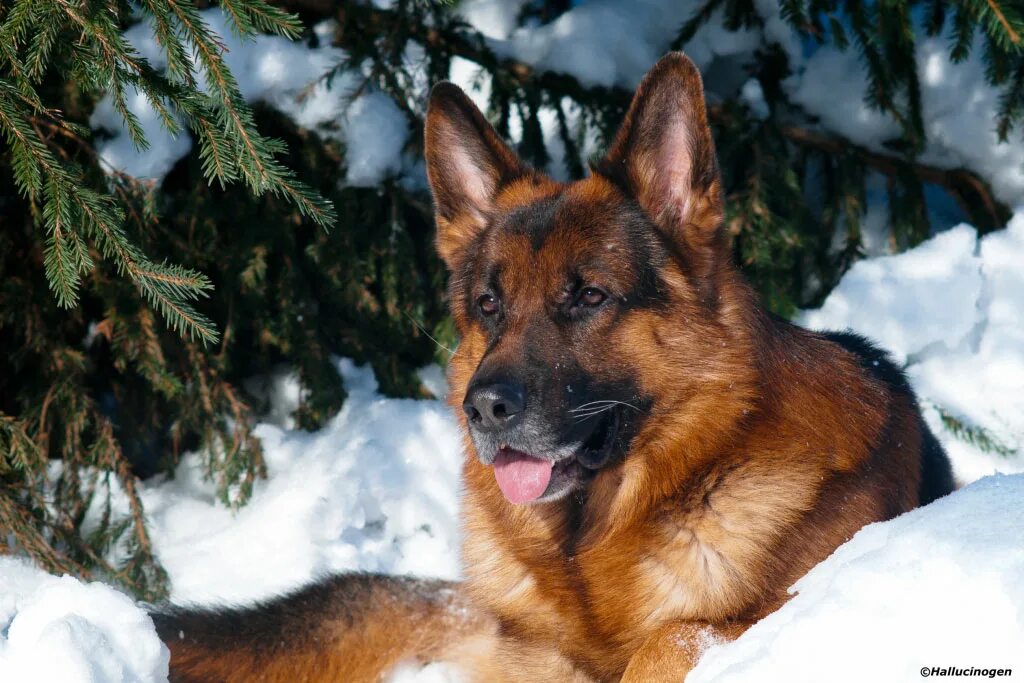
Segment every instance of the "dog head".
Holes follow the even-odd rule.
[[[505,497],[513,503],[554,501],[585,486],[607,468],[621,467],[640,443],[651,443],[700,407],[700,392],[713,391],[722,379],[723,274],[731,271],[723,233],[721,192],[713,141],[708,127],[700,73],[684,55],[673,52],[659,61],[641,83],[609,153],[584,181],[558,183],[524,165],[462,91],[448,82],[437,85],[431,95],[425,130],[427,172],[435,203],[438,251],[450,271],[450,303],[461,341],[449,369],[452,398],[477,459],[491,468]]]

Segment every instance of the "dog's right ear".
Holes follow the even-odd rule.
[[[457,86],[449,82],[440,82],[431,91],[425,126],[425,155],[428,180],[433,194],[437,227],[437,248],[439,254],[450,268],[458,254],[485,227],[497,193],[505,183],[527,174],[530,170],[504,142],[467,95]]]

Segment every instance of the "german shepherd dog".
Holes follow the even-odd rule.
[[[608,154],[586,179],[566,184],[553,181],[522,163],[460,89],[443,82],[432,91],[426,122],[426,163],[436,208],[437,250],[450,271],[450,305],[462,341],[449,367],[450,400],[465,433],[463,582],[459,584],[360,574],[337,576],[254,608],[217,611],[170,610],[154,617],[170,650],[173,681],[377,681],[399,661],[453,661],[472,681],[681,681],[709,642],[731,639],[787,601],[787,588],[866,524],[889,519],[954,489],[949,461],[924,422],[909,383],[883,352],[852,333],[812,333],[765,312],[733,264],[723,225],[722,192],[699,72],[682,53],[662,58],[642,82]]]

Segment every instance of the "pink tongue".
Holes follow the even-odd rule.
[[[500,449],[493,465],[495,477],[500,488],[507,500],[513,503],[522,503],[535,500],[541,496],[547,488],[551,477],[553,465],[551,461],[535,458],[521,452],[509,449]]]

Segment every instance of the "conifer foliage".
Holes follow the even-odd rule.
[[[118,174],[108,183],[96,175],[96,155],[80,156],[90,133],[47,97],[64,83],[85,98],[108,91],[136,148],[148,147],[140,122],[126,103],[131,93],[143,93],[172,134],[187,126],[198,142],[203,176],[223,186],[241,180],[255,196],[269,193],[287,198],[305,216],[324,227],[333,221],[333,207],[274,158],[284,150],[282,143],[262,135],[223,57],[224,48],[191,1],[144,0],[138,7],[152,26],[166,58],[166,70],[158,71],[121,36],[127,22],[137,20],[133,3],[115,0],[76,2],[17,0],[0,8],[0,130],[7,144],[4,159],[39,248],[23,256],[41,255],[45,281],[60,309],[78,305],[83,278],[98,275],[97,259],[104,259],[180,335],[205,346],[219,342],[215,325],[195,308],[195,302],[209,293],[213,283],[201,272],[149,255],[127,229],[127,211],[154,217],[152,200],[139,201],[147,191],[132,179]],[[15,304],[31,292],[6,269],[0,324],[17,338],[12,370],[28,373],[25,355],[43,352],[48,385],[37,400],[16,407],[17,417],[0,412],[0,447],[7,455],[0,463],[0,528],[11,529],[20,544],[52,570],[67,569],[86,575],[94,567],[150,596],[162,590],[163,579],[152,560],[131,468],[115,435],[115,425],[83,383],[92,369],[80,350],[48,343],[57,330],[46,321],[32,329],[33,302],[20,310]],[[114,364],[134,361],[155,391],[169,397],[181,391],[182,382],[167,371],[152,314],[144,309],[136,311],[129,326],[118,320],[122,308],[112,301],[102,331],[121,352]],[[229,0],[221,3],[239,36],[268,32],[295,38],[302,30],[297,18],[260,0]],[[87,531],[81,527],[100,480],[115,475],[130,501],[131,517],[117,522],[110,518],[108,495],[97,528]],[[213,467],[226,482],[236,482],[244,469],[243,490],[250,484],[259,462],[250,436],[239,434]],[[222,407],[238,421],[241,405],[230,393],[217,401],[205,395],[204,443],[212,446],[214,425],[225,431]],[[128,545],[124,566],[112,567],[103,557],[115,541]],[[49,457],[60,456],[64,468],[52,493],[45,479]],[[20,400],[29,388],[14,376]],[[208,363],[196,357],[197,369]]]
[[[393,176],[370,188],[344,186],[347,150],[336,140],[300,128],[285,115],[246,102],[224,58],[225,47],[194,0],[8,0],[0,3],[0,399],[0,552],[25,552],[49,569],[115,581],[150,599],[166,592],[166,578],[153,556],[139,493],[139,478],[172,471],[183,452],[198,451],[224,505],[243,505],[264,468],[253,421],[267,407],[263,379],[286,367],[303,385],[295,424],[315,429],[338,410],[346,397],[331,358],[340,354],[372,365],[385,394],[421,394],[415,370],[433,360],[444,362],[455,341],[443,307],[444,273],[433,252],[430,201],[422,182]],[[1024,122],[1024,18],[1018,4],[998,0],[782,0],[783,19],[806,40],[857,52],[869,81],[867,102],[896,120],[900,132],[882,151],[865,149],[821,128],[787,99],[782,83],[793,71],[784,50],[766,38],[745,70],[763,92],[767,112],[755,112],[737,93],[709,104],[727,196],[727,224],[738,261],[773,309],[782,314],[818,304],[863,250],[860,228],[869,172],[886,177],[895,249],[907,248],[928,236],[926,184],[947,192],[980,231],[1000,228],[1008,215],[981,178],[967,170],[939,168],[920,162],[927,141],[914,49],[917,32],[947,37],[954,62],[982,49],[989,83],[1001,92],[997,132],[1008,139]],[[630,102],[627,88],[590,86],[567,74],[539,70],[495,50],[449,3],[398,0],[385,8],[379,3],[320,0],[220,0],[217,4],[238,36],[268,33],[308,42],[324,39],[310,28],[323,19],[333,19],[332,41],[347,57],[322,79],[329,85],[342,72],[361,74],[362,88],[391,96],[414,132],[406,151],[411,160],[421,153],[425,85],[449,76],[453,59],[467,60],[490,85],[489,117],[504,135],[517,130],[519,153],[541,169],[551,161],[541,120],[553,113],[570,178],[587,173],[586,149],[608,142]],[[137,148],[146,149],[144,130],[127,103],[137,92],[148,99],[169,131],[187,131],[196,144],[157,186],[103,166],[86,121],[103,93],[108,95]],[[745,0],[703,0],[664,50],[684,48],[703,25],[717,20],[733,31],[761,25],[756,3]],[[163,53],[159,70],[138,54],[121,33],[137,21],[147,21]],[[520,24],[552,22],[574,5],[563,0],[521,2]],[[1007,448],[958,420],[951,429],[976,444]],[[821,201],[808,203],[809,187]]]

